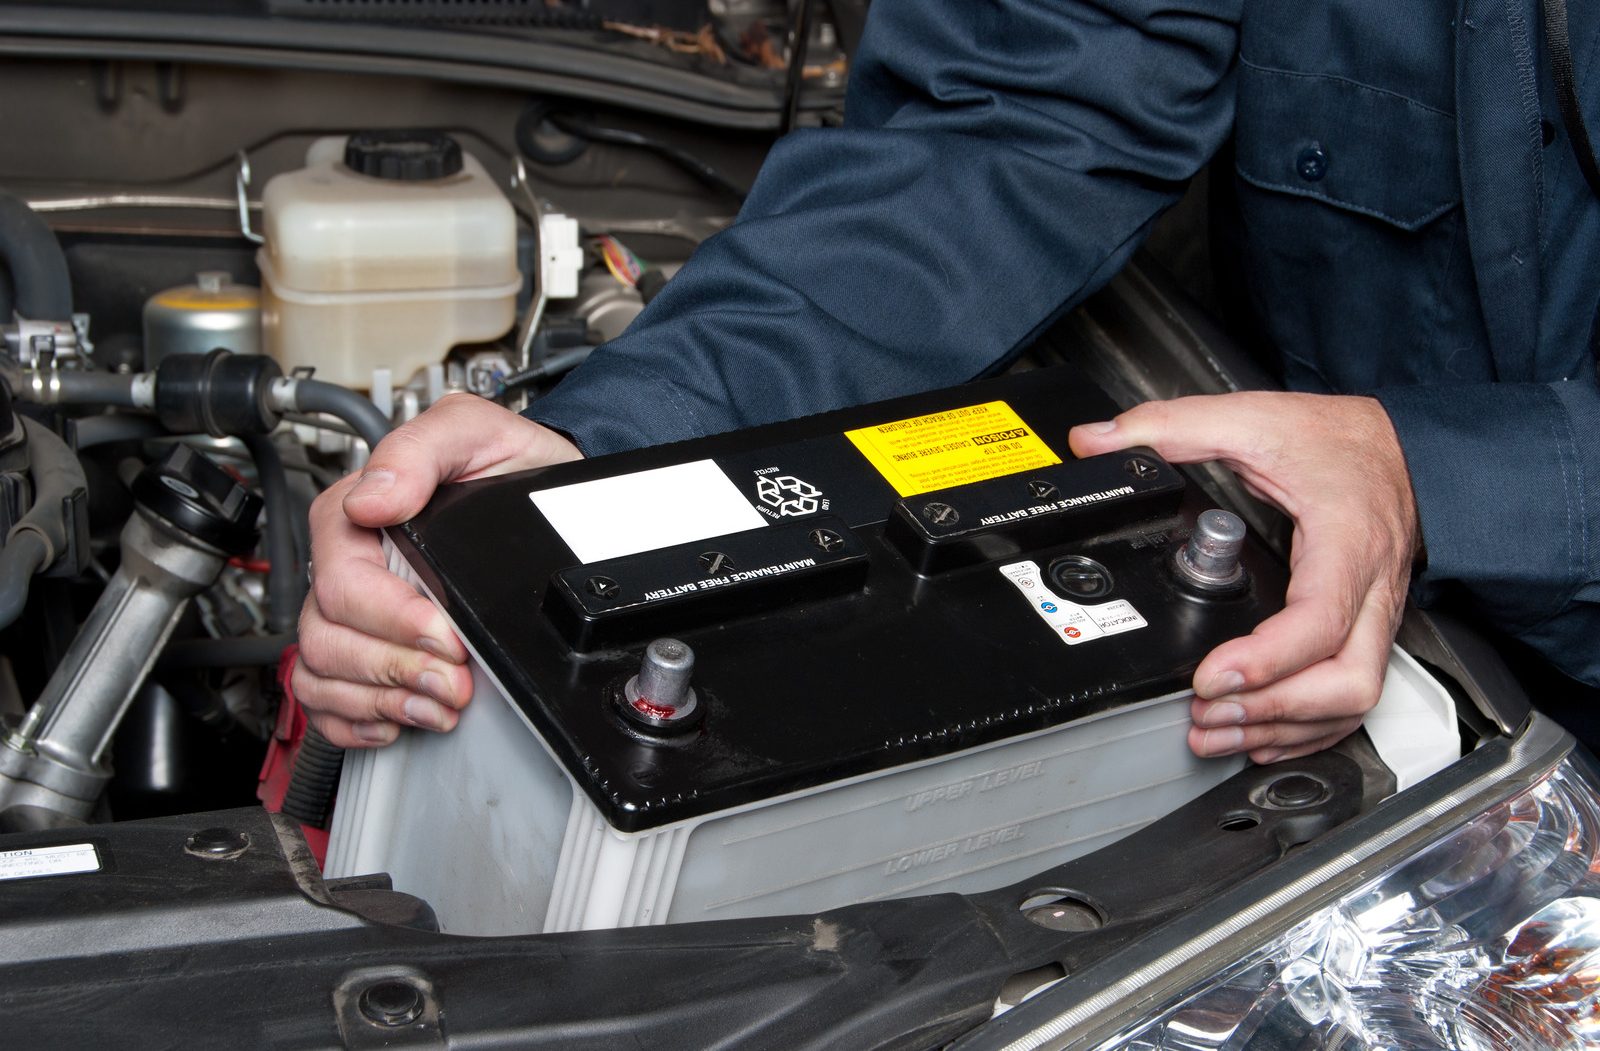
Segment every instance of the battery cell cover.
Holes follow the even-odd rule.
[[[1170,570],[1171,555],[1206,500],[1149,450],[1074,460],[1067,430],[1117,411],[1081,374],[1057,367],[714,437],[444,487],[420,516],[388,533],[393,565],[442,607],[472,651],[478,693],[451,735],[406,731],[394,747],[349,754],[330,845],[330,875],[389,871],[397,888],[427,898],[451,932],[504,933],[810,911],[883,896],[998,886],[1107,843],[1195,796],[1239,768],[1240,760],[1198,760],[1186,749],[1189,675],[1212,646],[1249,630],[1281,606],[1287,571],[1260,545],[1245,544],[1246,585],[1229,594],[1194,594]],[[629,717],[624,689],[652,638],[680,638],[695,652],[696,719],[681,729],[654,730]]]

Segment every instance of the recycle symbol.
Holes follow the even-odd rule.
[[[799,516],[816,512],[819,508],[819,499],[822,494],[818,488],[796,477],[788,475],[760,476],[757,480],[757,494],[761,501],[771,507],[776,508],[779,514],[785,516]]]

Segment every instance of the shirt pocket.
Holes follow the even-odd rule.
[[[1236,171],[1242,180],[1259,188],[1318,200],[1414,232],[1460,202],[1455,116],[1401,95],[1342,78],[1263,68],[1242,60],[1236,126]]]
[[[1242,229],[1241,260],[1255,325],[1283,358],[1285,382],[1302,390],[1363,391],[1394,384],[1476,379],[1482,362],[1481,318],[1462,216],[1455,116],[1404,95],[1337,76],[1264,68],[1241,58],[1234,145],[1237,202]]]

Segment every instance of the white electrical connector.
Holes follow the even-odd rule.
[[[580,274],[583,268],[584,256],[579,241],[579,225],[576,219],[557,213],[545,213],[540,220],[540,245],[542,260],[542,278],[547,297],[553,299],[569,299],[578,296]]]

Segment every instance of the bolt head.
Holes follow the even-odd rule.
[[[227,860],[238,857],[248,849],[251,841],[245,833],[227,828],[214,827],[197,831],[186,838],[185,853],[207,860]]]
[[[1296,773],[1287,775],[1276,780],[1267,788],[1266,799],[1272,805],[1287,809],[1296,809],[1310,806],[1321,801],[1327,791],[1321,781],[1309,775]]]
[[[394,1028],[408,1025],[421,1016],[425,1005],[425,998],[421,990],[409,982],[397,979],[391,979],[378,982],[364,990],[360,995],[357,1006],[362,1016],[374,1025],[385,1028]]]
[[[1085,903],[1069,899],[1039,905],[1028,909],[1023,913],[1029,921],[1048,930],[1063,932],[1082,932],[1095,930],[1103,926],[1105,922],[1096,911]]]

